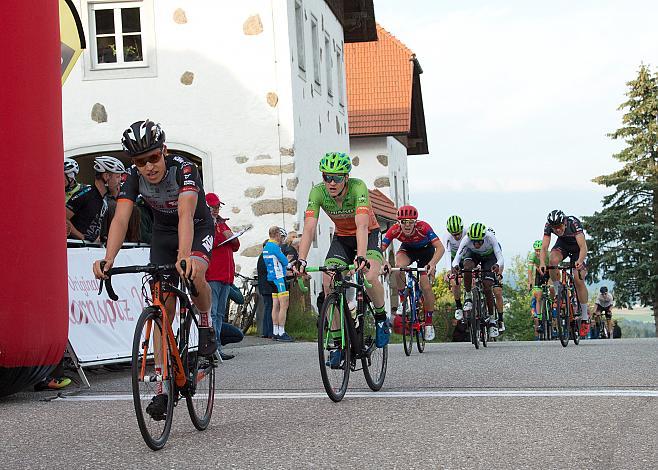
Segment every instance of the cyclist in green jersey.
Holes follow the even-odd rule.
[[[549,278],[547,274],[542,274],[539,269],[540,265],[540,261],[542,242],[541,240],[536,240],[533,244],[533,251],[529,254],[527,259],[528,277],[527,285],[530,292],[531,290],[534,300],[532,310],[535,334],[535,338],[538,339],[539,335],[538,329],[539,327],[539,313],[542,297],[542,290],[541,286],[547,282]],[[548,256],[546,254],[545,261],[545,265],[549,264]]]
[[[383,259],[379,244],[379,225],[370,204],[367,186],[361,179],[350,178],[351,158],[344,153],[331,153],[325,154],[320,163],[319,167],[323,177],[323,182],[313,187],[310,192],[305,216],[304,229],[299,248],[299,257],[295,265],[295,270],[300,273],[304,271],[306,261],[316,230],[320,208],[326,213],[335,224],[336,230],[325,260],[326,265],[349,264],[354,263],[358,271],[363,272],[372,287],[367,291],[375,307],[376,330],[376,346],[382,348],[389,342],[390,330],[384,307],[384,288],[378,277]],[[329,292],[331,280],[329,275],[323,273],[323,284],[326,296]]]

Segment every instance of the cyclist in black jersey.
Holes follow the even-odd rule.
[[[214,225],[196,165],[179,155],[168,155],[165,143],[165,134],[160,125],[147,120],[134,122],[123,134],[122,142],[124,151],[131,158],[134,165],[130,168],[130,172],[119,193],[115,215],[109,229],[105,259],[94,262],[93,271],[97,279],[106,278],[104,271],[110,270],[124,240],[135,201],[140,194],[151,209],[154,217],[150,257],[150,262],[154,264],[175,264],[179,274],[192,280],[199,294],[192,299],[201,313],[199,333],[199,353],[210,356],[216,349],[216,336],[208,320],[211,303],[211,291],[205,277],[213,244]],[[156,396],[147,411],[157,415],[167,403],[167,396],[164,391]],[[176,297],[172,296],[165,304],[169,316],[173,321],[176,311]],[[182,260],[187,265],[184,272],[181,266]]]
[[[562,210],[553,210],[547,216],[539,261],[541,274],[546,274],[546,254],[553,234],[557,235],[557,240],[550,253],[549,262],[551,266],[556,266],[568,256],[574,263],[575,267],[581,274],[574,277],[578,299],[581,304],[581,311],[575,314],[581,316],[584,327],[581,336],[587,334],[589,327],[589,322],[587,306],[588,302],[588,292],[584,280],[587,273],[586,268],[586,260],[588,249],[584,234],[584,230],[581,221],[573,216],[566,216]],[[555,292],[559,294],[560,283],[559,278],[560,274],[558,270],[549,270],[549,274],[553,284]]]

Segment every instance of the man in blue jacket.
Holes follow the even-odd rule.
[[[277,291],[272,294],[273,305],[272,309],[273,331],[273,339],[279,341],[290,342],[294,340],[285,332],[285,324],[287,311],[289,303],[289,293],[286,288],[285,279],[286,270],[288,266],[289,262],[287,258],[283,253],[280,247],[282,240],[280,227],[274,226],[269,229],[269,239],[263,249],[263,257],[267,270],[267,280],[273,283],[276,287]]]

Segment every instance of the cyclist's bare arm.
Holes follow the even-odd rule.
[[[313,216],[307,216],[304,221],[304,225],[298,253],[299,253],[299,258],[305,260],[308,255],[318,223],[318,219]]]
[[[582,265],[587,255],[587,251],[588,249],[584,234],[578,233],[575,238],[577,243],[579,247],[579,255],[578,259],[576,263],[578,268]]]
[[[357,249],[357,256],[366,257],[368,241],[370,216],[368,213],[356,213],[355,216],[356,231]]]
[[[545,264],[544,260],[546,259],[548,248],[550,244],[551,239],[550,235],[545,235],[545,233],[542,239],[542,246],[539,260],[540,264],[540,270],[545,269]]]

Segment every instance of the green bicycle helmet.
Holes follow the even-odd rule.
[[[324,173],[331,174],[346,174],[350,173],[352,167],[349,155],[339,152],[328,152],[321,160],[319,166],[319,170]]]
[[[447,223],[447,228],[448,232],[452,234],[461,233],[463,230],[463,225],[461,217],[457,215],[453,215],[448,218]]]
[[[476,222],[472,224],[469,228],[468,234],[469,238],[473,241],[481,241],[484,239],[486,231],[486,226],[481,223]]]
[[[540,250],[542,246],[542,241],[540,240],[536,240],[533,244],[533,249],[536,250]]]

